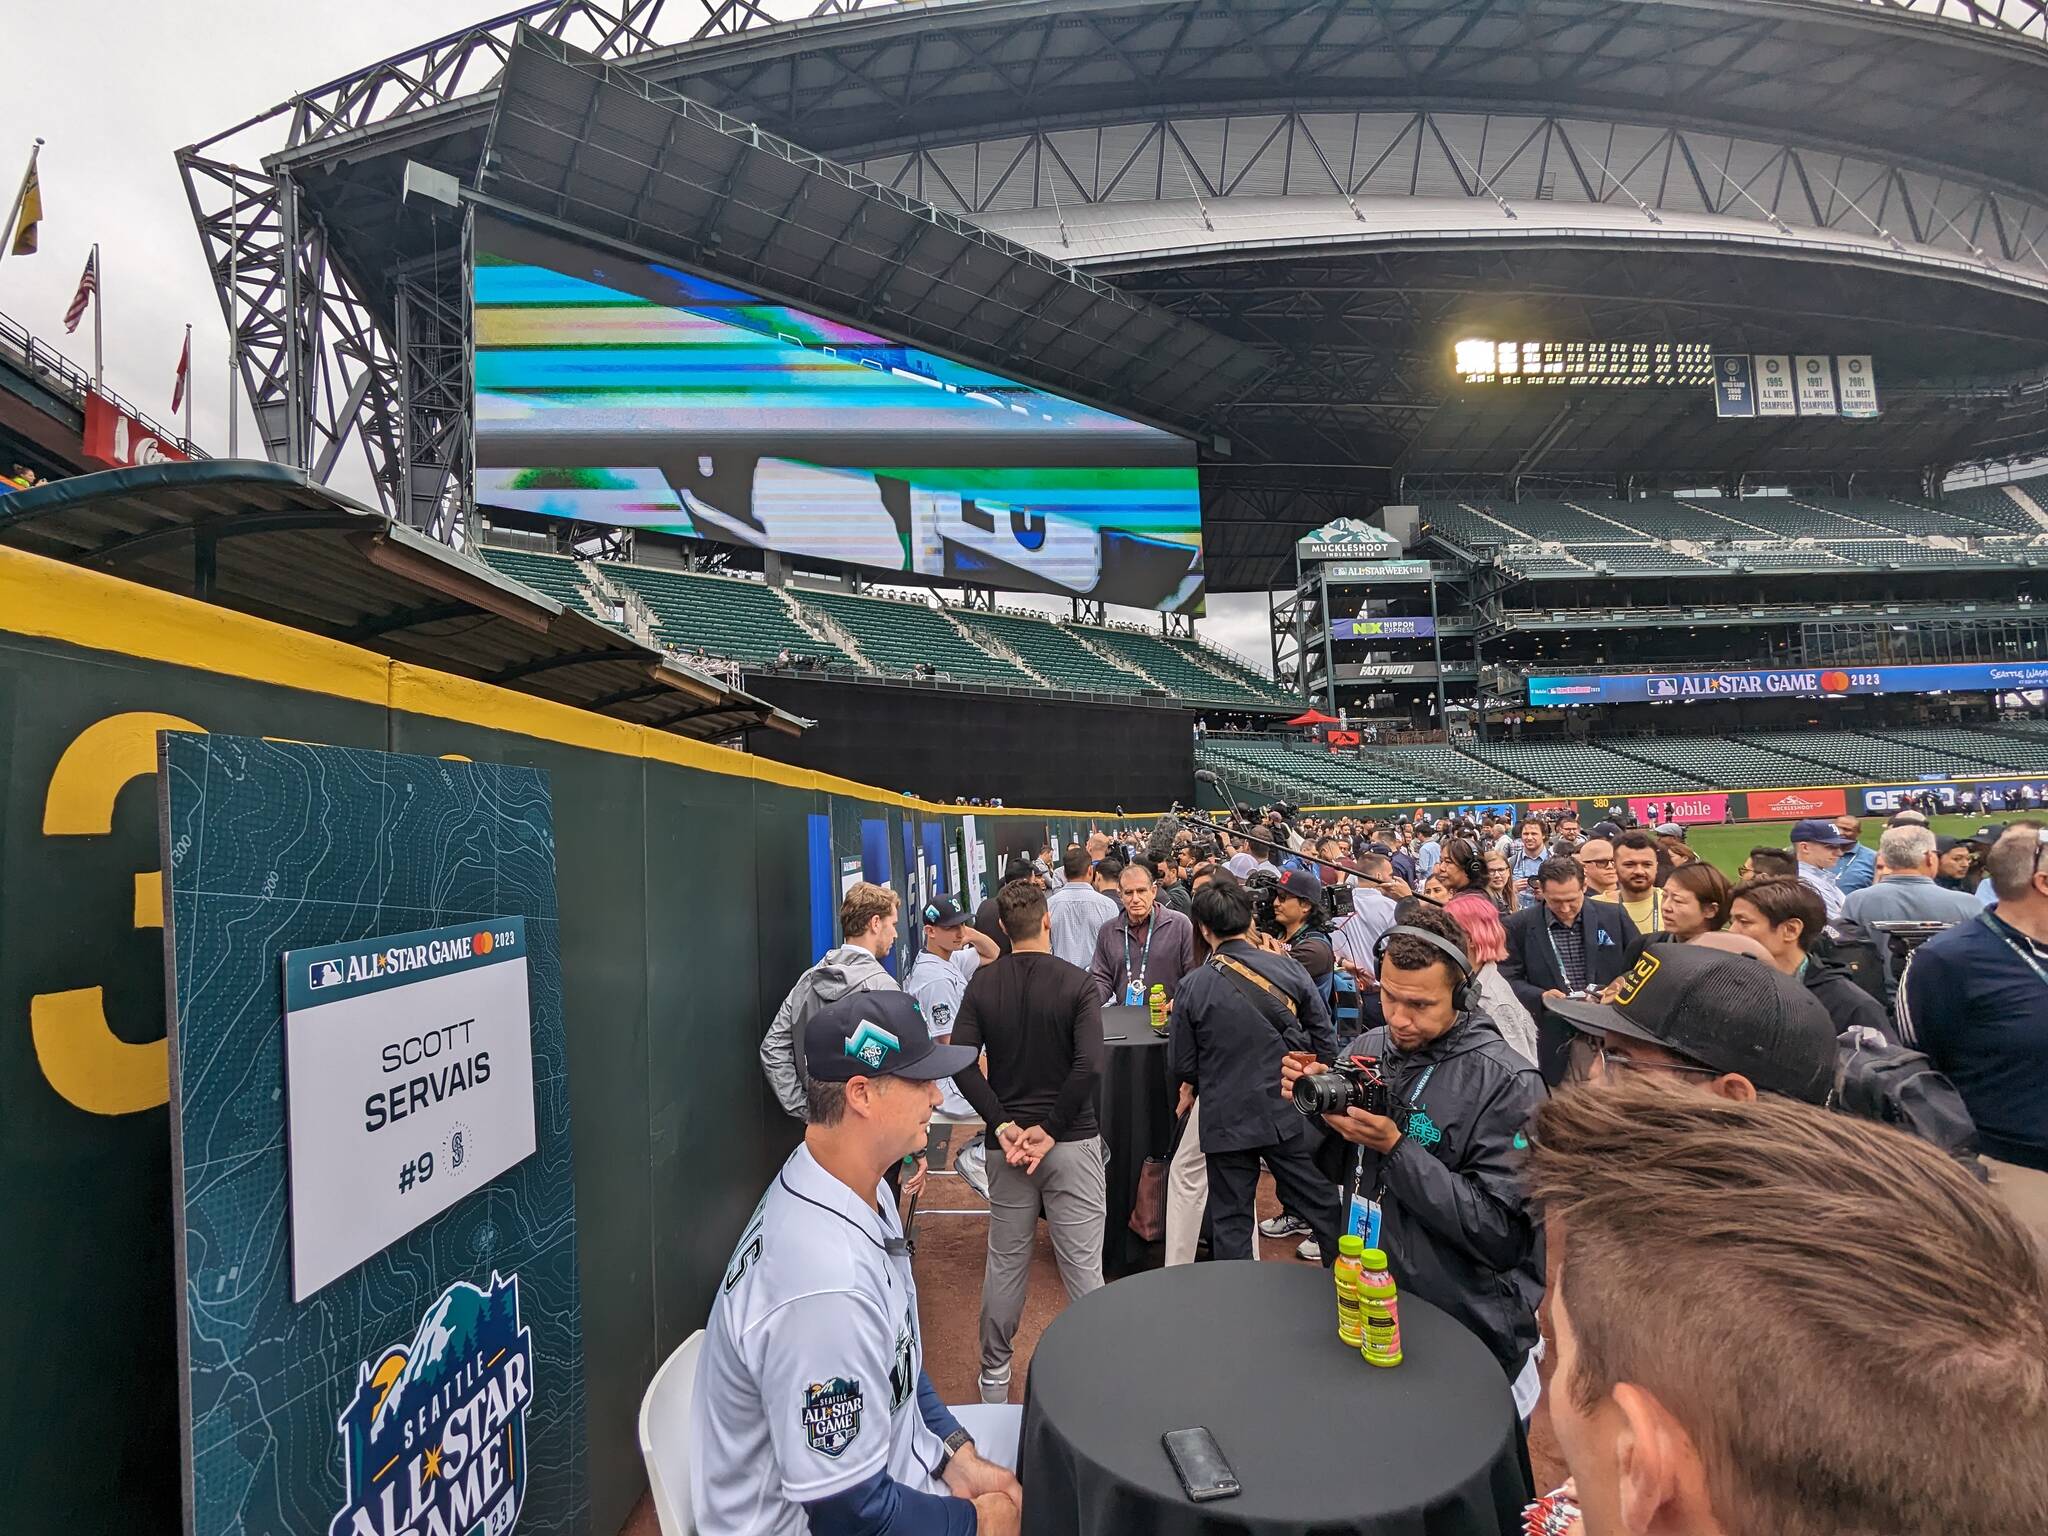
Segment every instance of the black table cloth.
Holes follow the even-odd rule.
[[[1103,1260],[1105,1278],[1115,1278],[1159,1263],[1159,1245],[1146,1243],[1130,1232],[1128,1225],[1142,1166],[1147,1157],[1165,1156],[1171,1139],[1173,1102],[1167,1086],[1165,1037],[1151,1030],[1146,1007],[1116,1005],[1102,1009],[1105,1038],[1104,1064],[1099,1084],[1098,1116],[1110,1160],[1106,1172],[1105,1238]]]
[[[1240,1261],[1174,1267],[1121,1280],[1073,1303],[1047,1328],[1031,1361],[1020,1450],[1024,1536],[1216,1536],[1227,1531],[1280,1536],[1501,1536],[1516,1529],[1526,1496],[1509,1384],[1487,1348],[1443,1312],[1411,1296],[1399,1300],[1404,1362],[1394,1368],[1375,1368],[1337,1338],[1334,1283],[1320,1266]],[[1209,1428],[1244,1489],[1238,1497],[1198,1505],[1186,1499],[1160,1441],[1167,1431],[1198,1426]]]

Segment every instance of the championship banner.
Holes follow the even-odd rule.
[[[1832,360],[1826,356],[1801,355],[1794,358],[1798,412],[1799,416],[1834,416],[1838,414]]]
[[[1742,820],[1798,820],[1848,814],[1845,789],[1837,787],[1752,792],[1743,796]]]
[[[1718,418],[1749,418],[1758,415],[1751,359],[1748,355],[1724,354],[1714,358],[1715,409]]]
[[[1846,418],[1876,418],[1880,413],[1871,357],[1867,355],[1843,355],[1836,358],[1841,415]]]
[[[1659,796],[1629,797],[1628,804],[1631,813],[1641,823],[1674,823],[1683,825],[1704,823],[1719,824],[1729,819],[1729,796],[1725,793],[1690,793]],[[1665,815],[1665,806],[1670,806],[1671,814]]]
[[[1791,359],[1788,355],[1757,355],[1752,359],[1756,398],[1756,414],[1760,417],[1792,417],[1798,414]]]
[[[539,1536],[589,1536],[582,1335],[552,811],[546,776],[531,768],[169,731],[159,737],[172,1156],[186,1518],[188,1536]]]
[[[184,461],[190,456],[174,444],[153,432],[139,420],[99,393],[88,390],[86,399],[83,444],[85,453],[110,466],[120,468],[161,462]]]

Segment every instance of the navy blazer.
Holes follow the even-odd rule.
[[[1550,1015],[1541,995],[1548,989],[1568,989],[1548,933],[1551,916],[1547,907],[1540,904],[1511,913],[1503,922],[1507,951],[1499,971],[1538,1024],[1539,1065],[1546,1081],[1554,1086],[1563,1080],[1569,1027]],[[1586,949],[1588,986],[1596,990],[1619,978],[1634,962],[1643,946],[1642,936],[1620,903],[1584,901],[1577,925]]]

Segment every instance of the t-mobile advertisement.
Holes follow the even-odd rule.
[[[1660,797],[1631,797],[1628,802],[1629,810],[1639,823],[1681,825],[1705,823],[1718,824],[1729,820],[1729,796],[1725,793],[1693,793]]]

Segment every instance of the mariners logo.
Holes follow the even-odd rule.
[[[461,1280],[449,1286],[427,1311],[410,1343],[389,1347],[378,1360],[361,1362],[357,1390],[336,1423],[343,1450],[345,1500],[330,1522],[328,1536],[504,1536],[513,1530],[523,1501],[528,1467],[526,1418],[534,1390],[530,1333],[519,1321],[518,1276],[501,1280],[494,1272],[487,1292]]]
[[[859,1434],[864,1400],[858,1381],[834,1377],[806,1386],[801,1413],[801,1418],[809,1446],[827,1457],[838,1458]]]

